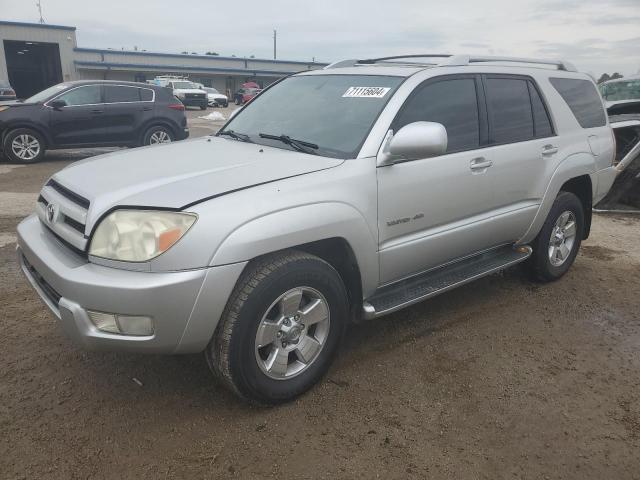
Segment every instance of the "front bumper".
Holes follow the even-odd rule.
[[[203,350],[211,338],[229,296],[246,263],[241,263],[193,270],[157,273],[128,271],[96,265],[73,253],[52,235],[35,216],[30,216],[18,225],[18,259],[24,274],[43,301],[60,321],[65,333],[78,343],[91,350],[128,351],[142,353],[195,353]],[[99,331],[88,318],[87,310],[152,317],[155,329],[153,335],[144,337],[113,334]]]

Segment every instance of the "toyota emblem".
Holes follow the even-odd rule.
[[[53,223],[55,217],[56,209],[55,205],[51,203],[47,205],[46,211],[47,219],[49,223]]]

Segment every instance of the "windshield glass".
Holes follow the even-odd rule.
[[[355,75],[302,75],[287,78],[260,94],[229,122],[225,129],[249,136],[249,141],[281,148],[293,148],[284,142],[259,137],[260,133],[275,135],[285,135],[294,139],[317,144],[316,154],[338,158],[354,158],[363,143],[379,114],[402,81],[402,77]]]
[[[173,82],[173,88],[176,89],[194,89],[196,88],[195,84],[185,81],[181,81],[183,82]]]
[[[640,99],[640,80],[632,80],[630,81],[623,81],[608,83],[600,86],[601,93],[604,99],[608,101],[616,101],[636,99]]]
[[[26,103],[32,103],[43,102],[66,88],[67,88],[71,85],[62,83],[57,85],[52,86],[40,92],[25,100]]]

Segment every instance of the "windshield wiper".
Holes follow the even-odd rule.
[[[286,144],[291,146],[298,151],[310,154],[315,154],[314,150],[318,149],[320,147],[316,144],[300,140],[294,139],[286,135],[274,135],[262,133],[259,133],[259,137],[267,139],[278,140]]]
[[[225,135],[235,139],[238,140],[245,142],[249,142],[251,141],[249,135],[233,131],[234,130],[225,130],[219,133],[216,135],[221,136]]]

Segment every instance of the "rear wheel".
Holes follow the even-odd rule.
[[[348,301],[343,282],[335,269],[318,257],[298,251],[290,251],[264,257],[248,267],[231,296],[213,338],[205,352],[208,363],[214,373],[241,397],[262,403],[274,404],[290,400],[310,389],[328,369],[340,343],[348,318]]]
[[[581,202],[575,194],[568,192],[560,192],[554,203],[548,216],[541,230],[532,245],[534,251],[528,263],[531,272],[535,279],[546,282],[557,280],[567,272],[573,263],[580,247],[584,232],[584,210]]]
[[[154,126],[148,129],[145,134],[143,140],[143,145],[151,145],[167,143],[171,143],[174,139],[173,133],[166,127],[158,125],[159,126]]]
[[[45,152],[45,147],[43,139],[38,133],[33,130],[25,128],[20,128],[9,132],[5,137],[3,144],[3,150],[6,157],[12,162],[26,164],[35,163],[41,160]]]

